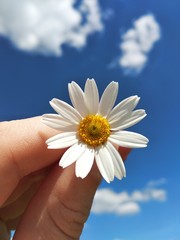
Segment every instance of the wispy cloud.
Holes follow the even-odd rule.
[[[137,73],[141,72],[148,60],[148,55],[150,51],[153,47],[155,43],[155,42],[159,40],[161,36],[160,31],[160,27],[154,16],[150,14],[142,16],[133,23],[133,27],[126,32],[122,35],[122,41],[120,44],[120,48],[122,52],[122,54],[119,60],[119,62],[120,66],[124,69],[125,73]]]
[[[30,52],[34,52],[49,55],[62,55],[62,48],[63,44],[66,44],[76,48],[80,48],[85,46],[88,36],[94,32],[102,30],[103,27],[101,19],[101,14],[98,3],[98,0],[83,0],[79,7],[75,9],[75,0],[68,0],[64,1],[54,0],[50,1],[38,0],[20,0],[16,1],[6,0],[0,0],[0,34],[8,38],[17,48]]]
[[[139,213],[141,209],[141,204],[142,202],[147,203],[151,201],[155,201],[162,202],[166,201],[167,197],[167,193],[165,189],[161,188],[150,187],[148,182],[144,189],[139,190],[135,190],[131,193],[126,192],[126,191],[118,193],[108,188],[103,188],[98,190],[96,193],[92,208],[92,212],[98,214],[106,213],[110,213],[120,215],[131,215]]]
[[[160,186],[166,183],[167,183],[167,179],[165,178],[159,178],[161,179],[149,181],[147,185],[150,187],[155,187]]]

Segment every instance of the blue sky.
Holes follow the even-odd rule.
[[[179,205],[180,199],[179,178],[180,161],[179,143],[180,129],[179,125],[180,121],[180,82],[180,30],[179,26],[180,18],[180,2],[176,0],[168,1],[136,0],[86,1],[68,1],[62,6],[55,0],[53,6],[49,1],[36,0],[18,1],[15,6],[7,1],[0,1],[0,71],[1,75],[0,102],[0,120],[7,120],[30,117],[54,111],[50,108],[48,101],[55,97],[68,101],[67,83],[73,80],[77,82],[82,86],[87,78],[95,78],[101,93],[110,81],[118,81],[120,86],[118,101],[135,94],[141,97],[138,107],[146,110],[148,115],[142,122],[130,129],[148,137],[150,141],[147,149],[134,149],[126,162],[127,177],[121,181],[115,180],[111,185],[103,181],[97,193],[90,217],[86,224],[82,237],[83,240],[145,240],[153,239],[166,240],[180,240],[180,209]]]

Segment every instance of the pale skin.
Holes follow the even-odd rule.
[[[0,234],[3,225],[9,230],[16,229],[16,233],[13,240],[74,240],[79,239],[83,229],[84,224],[88,218],[94,195],[101,181],[101,176],[95,164],[89,174],[85,179],[80,179],[75,176],[74,164],[64,169],[60,168],[58,163],[65,149],[53,150],[48,150],[45,141],[59,132],[48,127],[41,123],[40,117],[33,118],[0,123],[0,221]],[[124,160],[131,149],[118,148]],[[0,235],[0,240],[6,239]]]

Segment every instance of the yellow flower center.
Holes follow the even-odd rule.
[[[80,122],[79,127],[79,136],[80,140],[89,145],[95,147],[102,144],[106,142],[110,134],[110,126],[106,118],[103,117],[98,115],[89,115],[86,117]]]

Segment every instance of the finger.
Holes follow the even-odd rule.
[[[48,150],[45,141],[50,137],[58,133],[57,131],[49,128],[40,122],[41,117],[36,117],[34,118],[0,123],[0,142],[1,146],[0,157],[0,207],[12,192],[17,185],[20,179],[29,174],[47,166],[58,160],[62,155],[64,150]]]
[[[37,193],[30,204],[18,228],[14,240],[19,240],[23,239],[30,240],[34,239],[53,240],[62,240],[79,239],[81,233],[85,222],[87,220],[90,210],[95,193],[101,181],[101,177],[96,165],[94,164],[92,169],[89,174],[85,179],[77,178],[75,175],[75,168],[73,164],[64,169],[57,166],[56,165]],[[122,151],[122,157],[124,154]]]
[[[127,157],[132,150],[131,148],[125,148],[120,146],[119,145],[118,150],[122,156],[123,160],[125,161]]]
[[[17,223],[18,225],[19,220],[27,207],[27,206],[39,187],[43,180],[47,175],[50,171],[48,168],[38,171],[33,174],[27,176],[21,180],[17,187],[8,199],[3,205],[0,209],[0,219],[7,224],[8,228],[12,230],[16,229]]]
[[[23,214],[23,213],[27,207],[28,204],[36,192],[39,187],[41,183],[41,181],[37,181],[33,183],[32,183],[26,191],[15,200],[14,201],[9,203],[9,204],[2,207],[1,206],[0,213],[0,219],[4,221],[4,222],[8,222],[10,220],[18,218],[19,216]]]
[[[10,205],[14,203],[16,201],[18,201],[25,192],[29,191],[29,190],[34,183],[37,183],[42,182],[42,181],[47,175],[50,171],[51,167],[47,167],[45,168],[28,175],[21,179],[17,186],[14,190],[13,192],[4,204],[1,206],[0,211],[0,217],[1,215],[1,209],[5,208],[5,207]]]
[[[39,191],[32,201],[19,226],[15,236],[15,240],[26,239],[26,240],[35,239],[54,240],[59,239],[63,240],[68,239],[78,239],[83,227],[83,225],[89,213],[90,208],[94,194],[100,182],[101,178],[98,172],[91,171],[90,175],[83,180],[75,176],[75,170],[73,164],[64,170],[57,166],[53,170],[47,179],[41,187]]]

